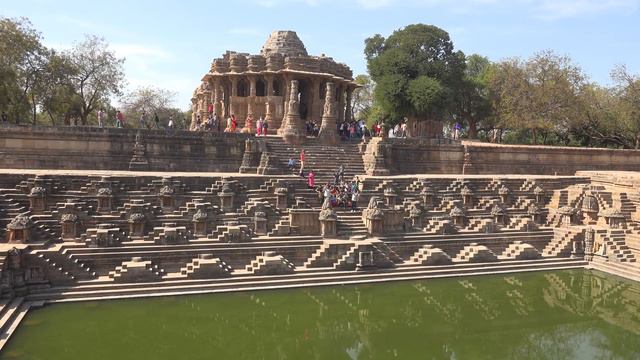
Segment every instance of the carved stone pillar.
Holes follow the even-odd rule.
[[[337,117],[338,122],[343,122],[345,113],[344,108],[344,89],[342,85],[337,87],[336,92],[338,96],[338,119]]]
[[[353,89],[349,86],[346,91],[346,96],[345,115],[345,120],[348,122],[352,121],[351,116],[351,106]]]
[[[389,187],[391,188],[386,188],[384,191],[384,196],[386,201],[386,205],[391,208],[393,208],[397,205],[397,201],[398,195],[394,188]]]
[[[222,101],[223,103],[222,94],[223,93],[220,85],[217,81],[214,86],[214,98],[213,102],[214,106],[214,114],[216,114],[220,121],[220,117],[224,115],[222,112]]]
[[[46,208],[46,188],[39,186],[34,186],[31,190],[29,196],[30,206],[30,210],[35,214],[41,214]]]
[[[236,97],[238,96],[237,91],[238,79],[235,77],[231,77],[231,97],[235,98]]]
[[[498,190],[501,201],[504,204],[508,204],[509,199],[510,191],[507,187],[503,185],[499,190]]]
[[[265,75],[266,89],[266,96],[273,96],[274,91],[273,86],[274,77],[271,75]]]
[[[132,213],[128,219],[129,225],[130,237],[143,237],[145,230],[146,216],[141,213]]]
[[[289,93],[289,100],[287,106],[287,113],[285,117],[285,124],[282,130],[282,136],[287,143],[296,144],[302,143],[305,135],[303,125],[300,117],[299,110],[298,87],[298,80],[291,80],[291,87]]]
[[[255,234],[260,235],[266,235],[268,231],[267,226],[267,214],[264,209],[262,204],[258,204],[254,214],[254,230]]]
[[[270,129],[273,123],[273,119],[272,108],[271,104],[268,100],[265,104],[265,116],[264,120],[267,124],[268,129]]]
[[[219,191],[218,195],[220,199],[221,209],[226,212],[232,211],[234,207],[234,202],[235,194],[229,183],[225,181],[220,192]]]
[[[207,228],[208,214],[202,205],[196,211],[192,218],[193,227],[193,231],[195,236],[207,236]]]
[[[257,80],[255,76],[249,76],[249,85],[250,83],[249,92],[249,96],[252,97],[256,97],[256,84]]]
[[[279,187],[281,188],[276,188],[274,192],[276,196],[276,207],[281,210],[287,209],[288,205],[288,191],[286,187]]]
[[[329,81],[326,86],[324,105],[321,125],[319,133],[319,138],[322,143],[329,145],[335,145],[338,141],[336,118],[336,108],[334,100],[335,96],[335,84]]]

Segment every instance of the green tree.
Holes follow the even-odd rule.
[[[478,128],[481,123],[492,115],[492,109],[488,94],[487,83],[488,74],[491,63],[487,58],[476,54],[466,57],[466,66],[463,79],[459,85],[455,89],[455,116],[462,123],[468,124],[469,128],[468,137],[475,140],[478,136]]]
[[[54,51],[50,51],[39,87],[38,92],[40,96],[39,102],[42,112],[48,118],[52,126],[63,121],[68,124],[71,118],[78,118],[80,115],[81,104],[78,96],[74,92],[70,82],[70,77],[75,73],[75,69],[68,56]]]
[[[18,119],[31,117],[35,123],[37,109],[38,85],[42,78],[42,74],[46,65],[47,50],[41,43],[41,35],[33,29],[31,23],[25,18],[16,19],[0,18],[0,84],[0,107],[3,111],[7,111],[18,123]]]
[[[422,122],[426,120],[437,121],[454,112],[451,96],[463,78],[465,65],[464,53],[454,50],[454,46],[446,31],[432,25],[416,24],[394,31],[387,39],[378,34],[365,40],[365,55],[368,61],[368,69],[372,79],[376,83],[374,98],[385,113],[397,120],[406,117],[417,122]]]
[[[152,87],[141,87],[121,97],[121,101],[125,115],[130,120],[129,124],[133,123],[131,120],[140,118],[142,112],[147,112],[147,124],[152,126],[153,116],[157,113],[160,118],[167,118],[172,114],[177,121],[178,117],[182,120],[184,114],[176,112],[171,106],[176,95],[175,93],[168,90]]]
[[[543,143],[546,143],[548,136],[553,132],[557,133],[562,130],[569,128],[571,120],[578,116],[580,112],[580,103],[579,96],[586,83],[585,78],[580,68],[572,63],[570,58],[566,56],[559,56],[548,50],[537,54],[525,62],[516,58],[503,61],[491,69],[488,82],[491,100],[499,120],[499,125],[514,130],[531,129],[531,141],[535,144],[538,140],[538,135],[542,135]]]
[[[614,91],[618,99],[618,104],[616,114],[620,121],[628,136],[633,143],[635,149],[640,149],[640,76],[630,73],[626,66],[619,65],[612,71],[611,76],[615,82]]]
[[[353,92],[352,107],[351,111],[352,113],[352,119],[367,119],[370,117],[373,104],[373,94],[375,86],[369,75],[361,74],[355,77],[354,82],[360,86]]]
[[[121,95],[124,83],[123,58],[117,58],[114,52],[108,49],[108,45],[104,39],[96,36],[87,36],[84,41],[76,44],[67,54],[75,70],[70,77],[70,83],[74,92],[79,98],[81,103],[80,120],[83,125],[87,124],[89,116],[101,102],[107,102],[111,95]]]

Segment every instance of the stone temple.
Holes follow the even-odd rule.
[[[0,242],[1,347],[30,308],[49,303],[144,296],[364,282],[557,269],[593,268],[638,280],[640,272],[640,151],[630,150],[503,145],[438,138],[370,138],[354,142],[336,142],[334,122],[343,118],[354,86],[350,69],[326,57],[310,57],[294,32],[274,32],[258,55],[228,53],[215,61],[194,96],[195,113],[203,115],[212,101],[219,116],[235,113],[242,122],[244,115],[265,113],[279,133],[259,138],[249,133],[150,130],[122,128],[5,126],[0,139]],[[344,164],[346,180],[359,179],[360,198],[357,211],[331,206],[287,167],[287,158],[296,157],[303,148],[306,152],[305,168],[317,171],[316,184],[330,182],[337,167]],[[303,119],[321,120],[326,131],[317,138],[306,138],[300,130]]]
[[[350,113],[345,111],[350,105],[352,93],[357,86],[353,81],[352,72],[348,66],[337,62],[323,54],[319,56],[310,56],[304,45],[294,31],[275,31],[269,37],[257,55],[228,51],[220,58],[214,59],[209,72],[205,74],[200,85],[195,91],[192,99],[193,111],[191,127],[195,127],[198,115],[203,120],[207,118],[209,106],[213,104],[213,112],[221,118],[225,118],[233,114],[238,118],[240,128],[244,126],[248,115],[266,118],[272,131],[292,137],[300,137],[301,123],[307,120],[313,120],[320,124],[324,112],[325,104],[330,103],[332,110],[332,126],[336,121],[349,120]],[[299,102],[296,109],[290,112],[288,106],[292,100]]]

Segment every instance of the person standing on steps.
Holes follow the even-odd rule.
[[[351,197],[351,212],[356,212],[357,210],[357,202],[359,198],[359,191],[353,191]]]
[[[146,111],[143,111],[141,115],[139,120],[140,124],[140,128],[142,129],[147,127],[146,122],[146,115],[147,117]]]
[[[305,152],[303,148],[300,152],[300,166],[301,164],[300,170],[304,169],[305,156]]]
[[[124,116],[121,111],[118,110],[116,114],[116,127],[118,128],[122,128],[124,125]]]
[[[103,122],[104,120],[104,112],[101,108],[97,113],[98,124],[99,128],[103,128],[104,124]]]
[[[314,189],[315,187],[315,172],[312,170],[310,170],[307,177],[308,183],[308,185],[310,189]]]
[[[158,129],[160,128],[159,123],[160,121],[158,116],[157,113],[154,113],[154,116],[155,128]]]

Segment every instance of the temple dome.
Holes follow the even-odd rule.
[[[273,31],[261,49],[261,54],[266,57],[273,53],[278,53],[287,56],[308,56],[307,50],[295,31]]]

